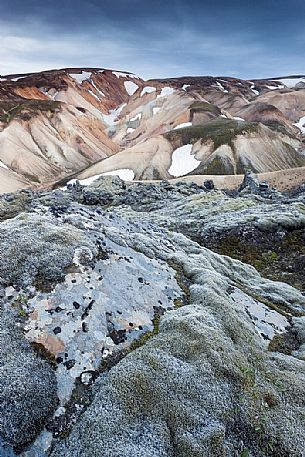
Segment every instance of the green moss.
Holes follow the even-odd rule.
[[[250,453],[248,449],[245,449],[241,452],[240,457],[250,457]]]
[[[175,270],[176,271],[175,278],[180,288],[183,292],[183,293],[182,297],[177,298],[174,303],[177,308],[184,306],[190,303],[190,286],[191,282],[184,272],[183,267],[180,263],[176,262],[173,258],[168,261],[169,266]]]
[[[26,318],[27,316],[27,314],[23,307],[23,305],[26,305],[28,300],[28,296],[24,294],[19,294],[16,298],[14,302],[12,303],[12,307],[16,309],[20,318]]]
[[[268,267],[279,260],[279,255],[273,251],[265,253],[255,245],[245,243],[242,239],[234,235],[230,235],[220,241],[218,250],[222,255],[226,255],[230,257],[235,258],[249,264],[253,266],[260,271],[265,271],[267,267]]]
[[[301,230],[295,230],[289,233],[288,233],[283,242],[283,249],[286,250],[292,250],[297,252],[300,254],[305,254],[304,235],[303,231]]]
[[[237,287],[255,300],[265,305],[269,308],[273,310],[289,319],[290,319],[292,315],[296,317],[300,317],[304,315],[304,313],[303,312],[299,312],[290,308],[285,307],[284,305],[276,304],[265,298],[254,293],[250,290],[239,283],[236,283]]]
[[[222,238],[211,244],[207,242],[205,245],[219,253],[242,261],[253,266],[266,277],[275,281],[286,282],[299,289],[304,289],[304,277],[303,273],[304,269],[305,261],[304,229],[297,229],[286,233],[279,243],[271,238],[269,242],[264,238],[261,243],[258,241],[254,244],[247,240],[242,236],[238,236],[234,234],[229,234]]]
[[[45,112],[50,112],[52,113],[59,109],[62,103],[52,100],[21,99],[17,101],[6,100],[4,101],[0,101],[0,121],[8,124],[12,119],[17,118],[27,120],[42,111]]]
[[[220,116],[221,114],[221,110],[216,106],[210,103],[201,101],[195,101],[190,107],[191,114],[205,112],[209,112],[215,114],[216,116]]]
[[[296,350],[300,347],[300,343],[295,333],[291,331],[287,331],[287,332],[275,335],[268,345],[268,350],[271,352],[279,352],[287,355],[291,355],[292,351]]]
[[[239,368],[242,375],[242,383],[245,389],[251,389],[255,386],[256,382],[256,373],[254,368],[250,366],[245,366],[247,367],[240,366]]]
[[[154,319],[152,320],[153,326],[153,330],[144,334],[139,338],[138,339],[133,341],[130,346],[130,351],[132,351],[144,345],[151,338],[159,333],[159,328],[161,316],[161,314],[157,313],[156,312]]]
[[[20,213],[28,209],[30,203],[30,199],[29,195],[23,192],[18,192],[14,194],[14,199],[11,201],[0,200],[0,222],[14,217]]]
[[[207,141],[208,140],[212,140],[214,144],[214,150],[215,150],[222,145],[227,144],[231,146],[233,145],[233,141],[236,137],[238,135],[245,133],[257,132],[258,127],[258,123],[252,122],[239,122],[235,120],[222,118],[219,118],[202,125],[187,127],[169,132],[164,135],[168,140],[174,143],[178,141],[183,145],[186,144],[193,144],[199,140]]]
[[[219,175],[234,174],[234,169],[233,164],[229,161],[218,156],[216,156],[213,160],[206,164],[202,164],[196,169],[189,174],[198,174],[215,175]]]

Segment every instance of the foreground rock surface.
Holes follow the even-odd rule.
[[[304,194],[302,190],[292,195],[283,195],[271,190],[255,193],[227,194],[192,184],[127,185],[118,179],[104,178],[87,187],[76,184],[64,190],[37,193],[27,192],[3,197],[0,202],[1,226],[0,249],[2,254],[0,266],[2,327],[0,346],[0,384],[6,386],[1,406],[0,451],[6,456],[20,454],[24,457],[133,456],[260,456],[303,457],[305,434],[304,377],[305,373],[305,298],[302,282],[292,271],[290,284],[265,279],[254,267],[207,249],[217,238],[225,240],[228,232],[242,229],[258,240],[264,234],[262,253],[269,249],[280,232],[298,233],[305,228]],[[302,249],[304,239],[300,237],[295,252]],[[285,265],[280,263],[277,268],[280,274]],[[16,400],[11,403],[13,388]]]

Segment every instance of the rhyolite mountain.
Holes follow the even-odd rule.
[[[249,168],[256,173],[271,173],[267,177],[284,189],[299,184],[299,175],[305,162],[303,138],[305,119],[305,78],[300,76],[248,81],[229,77],[186,77],[145,81],[133,74],[96,68],[71,68],[28,74],[0,76],[0,192],[5,192],[27,187],[52,186],[68,177],[84,179],[114,172],[125,179],[152,180],[180,178],[188,180],[193,176],[201,182],[200,176],[213,175],[221,187],[240,182],[242,174]],[[226,180],[227,175],[239,177]]]

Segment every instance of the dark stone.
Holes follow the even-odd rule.
[[[86,322],[82,322],[82,328],[83,332],[87,333],[89,331],[89,327],[87,323]]]
[[[263,182],[259,183],[259,189],[261,192],[265,192],[269,190],[269,184],[266,182]]]
[[[213,180],[207,180],[205,181],[204,182],[204,187],[208,190],[213,190],[215,187]]]
[[[255,176],[251,170],[247,170],[244,176],[243,182],[242,183],[238,189],[238,192],[240,192],[244,190],[248,190],[250,193],[254,193],[255,194],[259,192],[259,183]]]
[[[65,365],[67,370],[69,370],[74,367],[76,362],[74,362],[76,361],[72,359],[67,361],[63,364]]]

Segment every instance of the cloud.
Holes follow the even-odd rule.
[[[63,10],[56,8],[60,2],[44,2],[43,6],[36,0],[19,4],[14,17],[10,8],[10,18],[0,20],[0,74],[29,72],[55,68],[86,66],[101,67],[131,71],[145,78],[170,77],[185,75],[227,75],[252,78],[274,75],[301,73],[305,65],[305,59],[303,55],[304,38],[301,33],[293,29],[287,34],[272,36],[272,30],[263,27],[264,23],[257,23],[256,29],[244,27],[254,18],[243,15],[247,12],[262,14],[263,2],[258,2],[255,10],[246,7],[245,3],[232,0],[231,7],[239,6],[239,16],[237,12],[232,20],[233,13],[227,9],[227,4],[220,0],[217,11],[213,5],[209,8],[201,2],[192,1],[187,4],[178,0],[165,4],[158,0],[154,2],[155,8],[149,9],[147,4],[154,5],[149,1],[144,3],[137,0],[131,0],[124,2],[107,0],[103,1],[104,11],[101,15],[101,3],[91,0],[83,8],[83,2],[75,1],[73,16],[58,18]],[[32,7],[21,22],[19,15],[25,9],[24,3],[32,3]],[[115,17],[115,3],[120,4],[121,8]],[[67,1],[61,3],[70,7],[72,3]],[[88,16],[88,12],[96,11],[95,15]],[[265,8],[267,17],[270,11]],[[278,11],[274,8],[273,15]],[[196,13],[202,11],[201,16]]]

